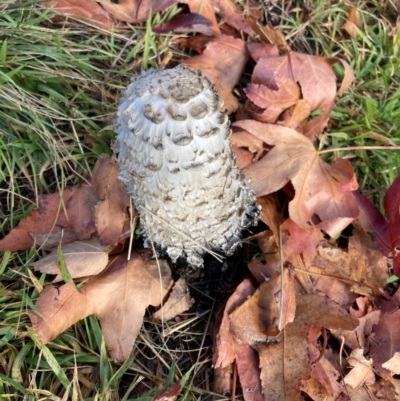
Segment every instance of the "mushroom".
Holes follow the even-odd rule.
[[[152,242],[164,251],[175,261],[183,255],[192,267],[202,267],[204,252],[215,250],[230,255],[241,242],[241,232],[251,225],[256,225],[261,210],[256,205],[256,197],[243,175],[236,165],[236,159],[228,139],[230,132],[230,124],[227,114],[219,112],[222,102],[209,80],[199,72],[180,65],[171,69],[156,70],[151,69],[134,78],[123,94],[114,124],[117,138],[113,145],[120,167],[119,179],[124,182],[138,212],[145,235],[145,246],[150,247]]]

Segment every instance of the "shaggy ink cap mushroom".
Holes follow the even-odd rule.
[[[219,112],[222,102],[210,81],[199,72],[180,65],[172,69],[155,70],[151,69],[134,78],[122,96],[115,121],[115,130],[118,135],[113,147],[120,165],[119,178],[124,182],[138,212],[145,232],[145,246],[150,246],[152,241],[165,251],[174,262],[183,255],[193,267],[203,267],[203,254],[208,250],[222,251],[229,256],[241,242],[241,232],[251,225],[256,225],[261,210],[256,205],[256,197],[252,189],[248,187],[245,178],[236,165],[236,159],[229,142],[230,126],[227,114]]]

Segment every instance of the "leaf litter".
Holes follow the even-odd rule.
[[[313,142],[326,129],[336,98],[348,89],[355,77],[345,60],[303,54],[291,51],[280,29],[261,25],[251,14],[245,19],[241,10],[229,0],[186,0],[187,9],[166,24],[158,26],[160,31],[200,32],[192,38],[176,40],[182,47],[195,49],[199,55],[180,61],[191,68],[200,69],[211,81],[224,101],[223,109],[236,119],[231,140],[240,165],[264,208],[261,219],[270,229],[255,235],[262,255],[251,259],[248,276],[227,300],[214,342],[215,390],[231,391],[235,364],[245,400],[303,400],[306,395],[314,400],[365,400],[371,394],[383,400],[399,399],[400,385],[394,375],[399,374],[400,337],[398,328],[400,295],[385,288],[390,271],[388,255],[393,256],[393,272],[400,275],[399,231],[400,182],[397,178],[385,195],[386,218],[363,196],[357,193],[357,181],[349,160],[337,159],[332,166],[322,160]],[[174,284],[167,261],[152,258],[151,252],[135,247],[128,261],[124,248],[134,211],[129,214],[129,197],[118,178],[118,169],[114,160],[103,154],[98,159],[91,182],[64,188],[62,192],[38,196],[38,208],[29,213],[0,243],[0,250],[17,251],[37,246],[51,253],[33,264],[34,269],[56,277],[41,293],[30,316],[33,328],[45,344],[81,319],[92,314],[99,318],[108,352],[121,363],[129,358],[148,306],[164,306],[153,315],[153,319],[171,319],[191,307],[191,299],[183,277]],[[41,5],[79,18],[90,19],[94,25],[110,30],[114,25],[107,11],[118,21],[137,23],[176,4],[176,0],[154,1],[123,0],[117,3],[105,0],[84,7],[73,0],[46,2]],[[76,283],[86,280],[79,288],[74,282],[55,286],[61,279],[57,246],[61,247],[67,270]],[[358,10],[353,7],[342,30],[355,37],[360,24]],[[181,388],[177,385],[155,399],[175,399]],[[342,64],[344,74],[339,90],[333,64]],[[250,81],[241,87],[245,70],[251,74]],[[341,245],[333,238],[341,234],[347,240]],[[238,99],[238,85],[247,97]],[[249,67],[250,55],[256,65]],[[339,340],[345,348],[334,345]],[[311,118],[316,109],[320,115]]]

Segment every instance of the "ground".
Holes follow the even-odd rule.
[[[175,40],[191,34],[154,34],[152,26],[169,20],[178,10],[177,6],[140,24],[119,24],[114,34],[108,34],[87,21],[54,18],[54,11],[40,7],[38,3],[7,0],[1,5],[0,94],[0,228],[3,237],[37,205],[38,195],[58,192],[65,186],[78,184],[90,179],[95,162],[102,153],[112,154],[110,144],[115,135],[112,126],[113,116],[118,106],[118,97],[132,77],[145,68],[163,66],[191,56],[191,51],[181,51]],[[221,273],[219,263],[207,256],[204,270],[191,282],[190,293],[195,303],[183,320],[156,324],[146,318],[132,357],[121,365],[109,358],[97,318],[90,316],[66,331],[46,346],[41,345],[31,329],[28,314],[47,279],[45,274],[32,273],[29,265],[44,255],[44,251],[33,249],[15,252],[3,251],[0,266],[0,394],[7,400],[67,400],[65,389],[71,381],[73,396],[87,400],[151,400],[157,390],[168,387],[188,374],[182,393],[182,400],[212,399],[213,390],[212,347],[213,330],[223,303],[246,274],[246,262],[259,252],[255,243],[250,243],[228,260],[228,269]],[[273,24],[280,27],[292,49],[307,54],[341,57],[353,67],[355,78],[352,88],[336,101],[328,127],[316,142],[317,149],[336,149],[323,155],[325,160],[331,161],[340,156],[352,162],[362,193],[368,195],[382,212],[384,192],[399,174],[400,155],[398,150],[381,149],[382,146],[400,145],[400,112],[399,3],[392,1],[349,2],[312,0],[307,2],[287,1],[265,6],[264,11]],[[349,14],[350,3],[358,8],[362,23],[353,39],[341,29]],[[243,86],[250,80],[246,72],[235,90],[240,102],[244,101]],[[174,335],[163,335],[167,330]]]

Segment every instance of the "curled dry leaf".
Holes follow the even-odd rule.
[[[102,272],[108,263],[108,255],[104,248],[102,247],[98,238],[93,238],[95,239],[84,241],[76,241],[62,246],[63,257],[67,268],[70,274],[73,279],[97,275]],[[37,271],[48,274],[56,275],[53,281],[53,283],[61,281],[62,279],[60,272],[57,250],[53,250],[51,253],[33,264],[34,270]]]
[[[354,195],[359,207],[360,214],[357,220],[358,223],[364,231],[372,235],[373,240],[378,244],[383,254],[388,255],[391,249],[390,243],[389,226],[388,221],[384,217],[379,210],[368,198],[355,192]]]
[[[311,263],[318,254],[317,247],[324,239],[321,231],[315,227],[311,227],[306,230],[300,227],[289,218],[282,224],[281,228],[283,236],[283,242],[285,245],[284,251],[287,258],[288,257],[302,254],[304,263],[306,267],[309,267]]]
[[[114,23],[107,12],[98,4],[91,0],[57,0],[53,1],[41,2],[41,7],[52,9],[57,12],[62,14],[85,19],[94,25],[110,31],[114,28]]]
[[[67,284],[60,287],[49,286],[44,289],[36,303],[37,312],[30,312],[29,316],[34,330],[44,343],[48,343],[73,324],[91,314],[95,314],[100,320],[105,342],[112,357],[122,362],[129,357],[136,338],[141,328],[143,316],[148,305],[158,306],[172,284],[170,270],[166,262],[159,259],[159,263],[151,259],[151,252],[144,250],[139,250],[131,254],[131,259],[127,261],[127,254],[121,254],[113,260],[107,270],[101,275],[96,277],[78,290],[74,284]]]
[[[269,194],[278,190],[291,181],[296,191],[295,198],[289,203],[289,213],[291,218],[296,224],[305,229],[310,227],[317,226],[327,231],[329,235],[335,236],[354,219],[358,216],[358,208],[352,192],[358,187],[351,165],[348,161],[341,159],[336,160],[335,165],[331,166],[322,160],[310,140],[292,129],[270,124],[264,124],[253,120],[237,121],[234,126],[240,127],[270,145],[274,145],[273,149],[261,160],[249,166],[243,170],[246,177],[251,179],[250,185],[255,191],[257,196]]]
[[[373,327],[374,338],[371,342],[371,347],[370,354],[373,360],[373,364],[375,372],[384,379],[387,380],[394,374],[389,370],[384,368],[383,365],[394,356],[396,352],[400,352],[400,330],[398,329],[398,325],[400,318],[400,310],[397,310],[393,313],[381,313],[378,324]]]
[[[324,108],[330,105],[336,96],[336,77],[332,68],[332,64],[339,62],[345,67],[345,74],[341,87],[338,93],[339,95],[348,89],[354,77],[352,71],[347,62],[343,60],[335,58],[327,58],[309,55],[293,52],[277,57],[260,58],[255,68],[252,77],[252,83],[264,85],[271,89],[278,89],[275,79],[277,74],[299,83],[303,97],[308,103],[312,111],[319,108]]]
[[[353,280],[352,291],[364,295],[370,295],[375,292],[380,288],[384,287],[389,276],[388,267],[386,258],[372,241],[366,233],[357,228],[349,239],[349,246],[347,251],[328,245],[318,247],[318,254],[313,262],[313,266],[320,268],[319,273],[340,278]]]
[[[119,167],[115,160],[115,157],[111,158],[105,154],[99,156],[94,168],[92,182],[93,187],[102,200],[95,206],[94,213],[98,234],[103,245],[113,245],[117,243],[123,231],[125,220],[129,218],[127,210],[130,203],[130,198],[122,181],[118,180]]]
[[[229,328],[230,324],[229,315],[251,295],[254,293],[255,289],[250,280],[246,279],[237,286],[235,291],[228,300],[225,306],[221,323],[215,340],[214,357],[215,362],[214,364],[216,368],[225,368],[233,362],[236,356],[237,344],[232,335]]]
[[[151,317],[152,320],[159,320],[164,321],[169,320],[184,312],[188,310],[192,305],[189,289],[186,282],[185,278],[180,278],[174,285],[170,294],[167,301],[162,305],[161,309],[154,313]]]
[[[175,4],[177,0],[121,0],[117,2],[114,2],[110,0],[100,0],[99,2],[103,7],[107,11],[114,16],[117,20],[130,23],[133,23],[146,21],[150,14],[152,15],[165,10]]]
[[[246,343],[252,346],[254,346],[259,343],[265,343],[270,340],[279,341],[280,337],[273,337],[271,338],[261,330],[259,322],[260,313],[259,312],[259,300],[260,290],[258,289],[254,294],[230,314],[230,331],[238,343]]]
[[[243,390],[243,397],[245,401],[263,401],[264,399],[261,390],[259,360],[257,352],[247,344],[240,344],[237,346],[236,357],[236,362],[239,379]]]
[[[181,63],[193,69],[200,69],[205,76],[212,82],[224,102],[222,110],[232,114],[238,107],[238,101],[232,93],[234,86],[238,83],[248,59],[248,53],[244,41],[230,37],[221,35],[212,42],[208,44],[202,55],[196,56],[182,61]],[[216,64],[216,59],[219,62]]]
[[[375,375],[372,369],[372,359],[368,360],[363,356],[364,350],[362,349],[354,349],[349,358],[347,358],[349,365],[353,367],[350,371],[344,378],[344,383],[350,386],[355,389],[359,387],[364,384],[370,385],[375,382]]]
[[[34,245],[34,238],[36,234],[40,234],[44,235],[53,234],[63,231],[68,242],[74,239],[88,239],[96,230],[93,217],[93,207],[100,200],[91,185],[84,184],[76,186],[64,188],[62,194],[57,193],[39,196],[39,207],[31,212],[23,219],[19,223],[9,234],[0,241],[0,250],[7,250],[14,251],[28,249]],[[42,244],[46,239],[41,237]]]
[[[294,277],[288,269],[284,269],[283,276],[277,275],[261,285],[259,291],[258,301],[259,313],[259,324],[262,331],[268,335],[272,336],[276,336],[286,325],[294,320],[296,309],[296,299],[294,283]]]
[[[345,23],[342,28],[350,37],[355,38],[356,38],[358,34],[357,29],[361,27],[361,21],[358,9],[357,7],[351,7],[350,10],[348,17]]]
[[[300,89],[297,83],[290,78],[289,78],[275,74],[274,79],[277,89],[273,89],[261,84],[249,84],[244,90],[248,98],[251,102],[247,101],[246,106],[254,118],[262,122],[275,123],[276,121],[283,111],[294,105],[300,98]],[[257,108],[252,107],[253,103]]]
[[[389,188],[386,193],[384,197],[384,205],[385,209],[389,222],[389,229],[390,241],[392,250],[393,262],[393,270],[396,275],[400,277],[400,176],[395,179],[395,180]]]
[[[382,367],[390,371],[394,374],[399,375],[400,373],[400,352],[395,352],[393,356],[386,362],[382,364]]]

